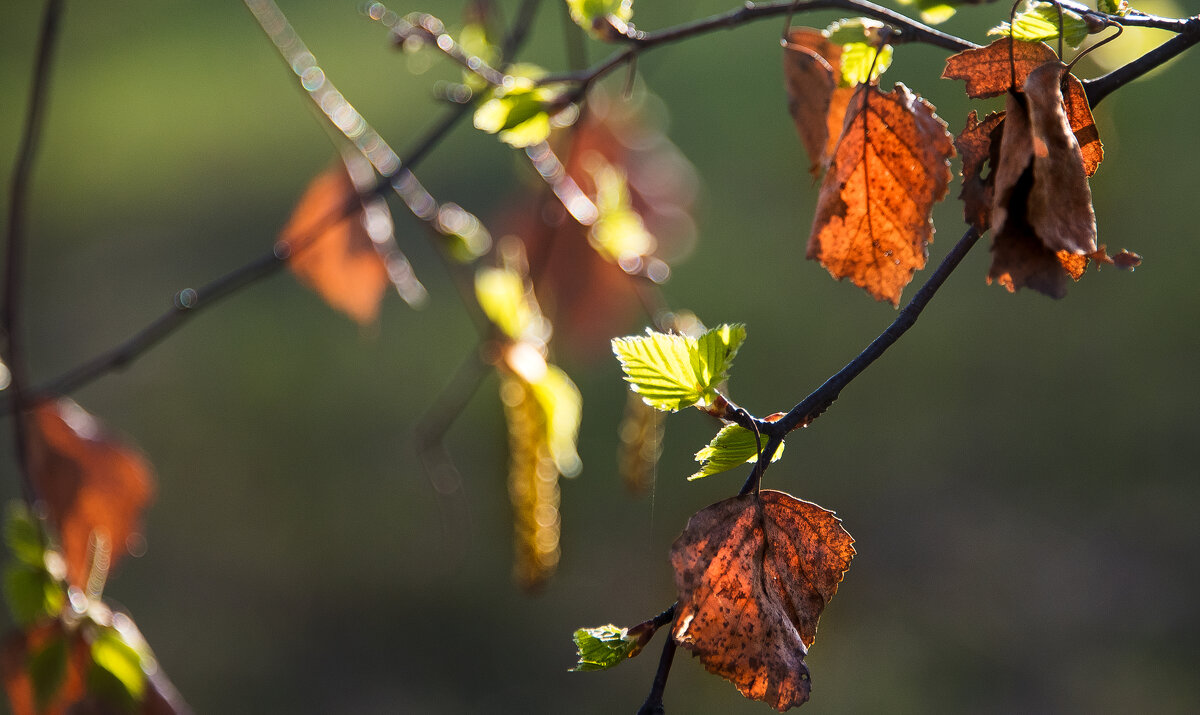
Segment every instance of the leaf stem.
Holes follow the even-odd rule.
[[[57,43],[64,4],[63,0],[48,0],[42,18],[33,70],[29,102],[10,189],[5,258],[4,308],[0,323],[6,337],[5,356],[11,377],[12,401],[15,405],[14,428],[15,449],[23,498],[32,506],[37,495],[29,473],[26,446],[26,426],[23,411],[28,405],[28,373],[22,343],[21,300],[28,217],[29,193],[34,163],[44,124],[46,106],[49,93],[54,51]]]
[[[637,712],[637,715],[664,715],[663,698],[667,681],[672,665],[677,645],[673,634],[669,634],[665,641],[661,656],[651,688],[644,702]],[[676,605],[667,610],[673,619]]]

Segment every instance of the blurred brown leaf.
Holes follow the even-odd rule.
[[[839,87],[842,46],[829,40],[822,32],[809,28],[798,27],[789,29],[784,51],[784,71],[789,110],[810,158],[810,172],[817,178],[831,160],[842,130],[846,109],[854,92],[853,88]]]
[[[931,214],[934,203],[945,197],[950,179],[949,158],[954,155],[953,139],[932,106],[898,83],[894,91],[885,94],[872,86],[860,85],[847,109],[845,124],[831,165],[822,185],[806,256],[819,260],[836,279],[849,278],[878,300],[886,300],[897,306],[904,287],[911,281],[914,271],[924,267],[933,233]]]
[[[671,556],[679,600],[672,636],[701,660],[709,671],[728,679],[748,698],[762,700],[780,711],[802,704],[809,698],[810,678],[804,659],[815,637],[819,615],[836,591],[855,553],[852,539],[832,512],[781,492],[766,490],[722,501],[695,514],[673,546]]]
[[[71,400],[64,398],[35,407],[29,414],[28,446],[30,474],[39,497],[45,502],[50,520],[57,530],[66,567],[68,582],[86,591],[92,566],[90,543],[94,535],[104,543],[109,552],[110,566],[128,551],[129,540],[139,528],[142,512],[153,496],[153,475],[150,465],[140,453],[109,436],[101,423]]]
[[[372,323],[377,317],[380,304],[390,282],[387,267],[363,223],[364,213],[357,190],[341,162],[312,179],[279,237],[290,249],[289,266],[299,279],[319,294],[329,304],[363,325]]]
[[[0,671],[13,715],[64,715],[72,704],[84,697],[87,671],[90,659],[86,645],[77,637],[72,639],[66,655],[66,667],[56,692],[38,707],[38,700],[30,670],[31,657],[48,647],[55,641],[61,642],[67,635],[59,622],[53,622],[31,627],[25,631],[9,632],[0,648]]]

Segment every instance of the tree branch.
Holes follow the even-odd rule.
[[[1184,21],[1184,26],[1179,34],[1144,55],[1109,73],[1083,82],[1089,104],[1093,107],[1118,88],[1146,74],[1200,42],[1200,15]]]
[[[7,230],[4,298],[4,308],[0,320],[6,339],[5,354],[11,378],[12,400],[17,408],[14,418],[14,440],[23,497],[31,506],[36,500],[37,494],[29,473],[26,446],[26,425],[22,412],[29,404],[27,399],[28,373],[22,346],[21,299],[31,177],[45,116],[54,50],[57,43],[63,6],[62,0],[48,0],[44,11],[34,64],[29,103],[10,188],[10,209]]]

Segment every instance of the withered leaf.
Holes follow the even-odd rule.
[[[29,414],[28,447],[31,478],[40,497],[46,504],[50,520],[58,531],[69,583],[86,590],[94,559],[104,554],[112,565],[128,551],[127,543],[139,527],[142,512],[152,498],[153,478],[151,467],[141,454],[109,436],[98,420],[70,400],[64,398],[35,407]],[[93,556],[93,538],[101,546]]]
[[[949,158],[955,154],[951,136],[931,105],[897,82],[894,92],[883,93],[873,86],[860,85],[849,104],[841,136],[831,165],[822,184],[806,256],[819,260],[836,279],[847,277],[877,299],[898,305],[903,288],[911,281],[914,270],[924,267],[933,232],[931,216],[933,205],[945,197],[950,179]]]
[[[832,512],[781,492],[767,490],[722,501],[695,514],[672,547],[671,558],[680,600],[672,633],[677,642],[698,656],[708,670],[733,682],[745,697],[763,701],[780,711],[802,704],[809,698],[810,680],[804,658],[815,637],[819,615],[834,594],[855,553],[852,539]]]
[[[993,216],[997,234],[1003,233],[1011,204],[1024,204],[1027,222],[1047,249],[1085,255],[1096,251],[1096,231],[1090,191],[1079,146],[1070,128],[1063,106],[1060,81],[1066,67],[1055,60],[1029,73],[1023,93],[1009,93],[994,197]],[[1019,183],[1028,168],[1032,171],[1026,197],[1017,196]]]
[[[973,98],[986,98],[1000,95],[1012,88],[1022,89],[1029,74],[1038,67],[1058,59],[1053,49],[1044,43],[1019,41],[1013,46],[1013,54],[1010,61],[1010,38],[1004,37],[985,47],[963,51],[948,58],[942,77],[946,79],[960,79],[966,81],[966,93]],[[1103,158],[1103,150],[1083,85],[1074,75],[1066,74],[1064,79],[1063,104],[1072,130],[1080,147],[1085,170],[1089,177],[1094,174]]]
[[[333,307],[345,313],[360,324],[371,324],[377,316],[380,304],[390,280],[386,265],[364,224],[364,211],[353,182],[341,164],[321,173],[310,183],[281,233],[280,240],[290,248],[289,266],[301,281],[308,285]]]
[[[86,644],[77,635],[66,633],[60,622],[51,622],[8,633],[0,646],[0,673],[13,715],[62,715],[86,694],[86,677],[89,660]]]
[[[798,27],[789,30],[784,50],[784,70],[789,110],[811,161],[810,172],[816,177],[830,162],[842,129],[846,108],[855,91],[851,88],[839,86],[842,45],[831,41],[820,30]]]
[[[972,98],[987,98],[1001,95],[1014,87],[1021,88],[1028,74],[1038,67],[1058,58],[1053,49],[1041,42],[1017,41],[1014,46],[1009,37],[1003,37],[984,47],[965,50],[948,58],[942,75],[943,79],[960,79],[966,81],[966,94]]]
[[[964,203],[964,216],[967,222],[983,233],[990,225],[994,182],[983,178],[983,166],[992,154],[993,147],[999,144],[998,130],[1003,120],[1003,112],[989,114],[982,122],[978,122],[976,113],[973,109],[968,117],[966,126],[955,140],[955,146],[962,159],[963,186],[960,196]]]

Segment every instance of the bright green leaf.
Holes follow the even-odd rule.
[[[596,204],[599,216],[589,232],[589,242],[605,259],[615,262],[652,254],[656,247],[656,240],[647,230],[641,217],[633,208],[625,173],[600,158],[594,167],[589,167],[596,189]]]
[[[1122,17],[1126,16],[1132,8],[1126,0],[1098,0],[1097,9],[1101,12]]]
[[[511,67],[507,76],[505,85],[491,89],[489,98],[476,109],[473,120],[474,126],[484,132],[498,135],[501,140],[519,149],[539,143],[548,137],[551,129],[550,114],[560,108],[561,92],[557,87],[537,85],[536,80],[545,75],[545,70],[535,65],[522,64]]]
[[[89,674],[90,685],[106,695],[111,699],[123,703],[136,703],[141,701],[145,693],[146,677],[142,667],[142,659],[138,651],[125,641],[115,629],[107,627],[100,627],[92,641],[90,651],[92,662],[92,668]]]
[[[1018,40],[1029,41],[1050,41],[1059,37],[1060,17],[1060,9],[1051,3],[1039,2],[1015,16],[1011,29],[1008,23],[1004,23],[988,31],[989,35],[1007,36],[1012,35]],[[1066,44],[1072,47],[1078,47],[1089,35],[1087,23],[1077,14],[1068,10],[1063,10],[1061,16],[1063,39]]]
[[[745,325],[720,325],[697,338],[652,332],[646,335],[614,339],[612,343],[614,352],[621,364],[632,390],[641,395],[646,403],[660,410],[673,411],[699,403],[703,404],[716,397],[716,387],[725,380],[732,361],[746,334]]]
[[[12,563],[4,571],[4,595],[14,619],[19,624],[26,625],[50,618],[55,618],[61,613],[65,600],[63,588],[45,569],[21,563]]]
[[[688,477],[689,481],[732,469],[748,462],[756,462],[758,457],[758,443],[753,432],[735,424],[731,424],[722,428],[708,445],[696,453],[695,458],[701,465],[701,470]],[[781,442],[770,462],[778,461],[783,452],[784,446]],[[760,442],[765,446],[767,438],[763,437]]]
[[[643,645],[637,638],[629,636],[627,629],[610,624],[594,628],[581,628],[575,631],[573,635],[579,658],[577,666],[571,672],[585,672],[609,669],[638,654]]]
[[[5,542],[16,559],[23,563],[40,568],[44,566],[45,551],[40,530],[25,504],[20,501],[14,501],[9,503],[4,529]]]
[[[919,10],[922,21],[931,24],[939,24],[953,16],[956,12],[955,6],[968,0],[898,0],[899,4],[915,6]]]
[[[57,631],[41,649],[29,654],[28,661],[28,672],[35,698],[40,710],[46,708],[57,694],[66,676],[68,661],[67,640]]]
[[[566,0],[572,20],[595,38],[603,40],[609,39],[605,31],[606,27],[612,27],[622,31],[632,17],[632,0]]]
[[[882,74],[887,70],[891,63],[893,55],[893,49],[891,45],[883,45],[882,49],[877,52],[875,47],[865,42],[844,44],[841,60],[841,74],[840,85],[844,87],[853,87],[860,84],[877,82]]]
[[[538,144],[549,138],[551,131],[551,125],[549,116],[546,112],[541,111],[513,126],[498,133],[500,140],[515,148],[524,148]]]
[[[514,340],[518,340],[537,328],[540,316],[535,312],[527,296],[525,283],[522,277],[515,272],[504,268],[485,267],[477,270],[475,284],[476,297],[486,316],[506,335]]]

